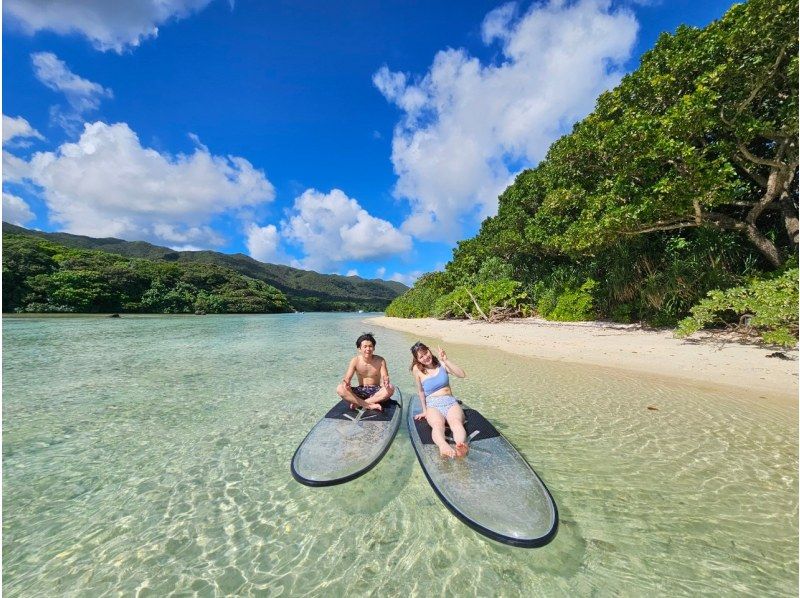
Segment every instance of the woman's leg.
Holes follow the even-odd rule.
[[[456,403],[449,408],[447,412],[446,420],[450,427],[456,446],[455,448],[456,456],[462,457],[467,454],[469,449],[466,443],[467,434],[464,426],[465,418],[463,411],[460,405]]]
[[[432,439],[439,449],[440,453],[443,457],[452,457],[456,456],[456,451],[449,445],[444,436],[445,418],[438,410],[432,407],[428,407],[426,411],[426,418],[428,423],[432,429]]]

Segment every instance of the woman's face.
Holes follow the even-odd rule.
[[[431,351],[427,348],[420,348],[416,354],[417,361],[426,367],[432,364],[432,355]]]

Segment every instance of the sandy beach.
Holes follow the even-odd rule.
[[[682,380],[704,386],[729,386],[750,391],[760,396],[782,397],[796,399],[798,395],[798,351],[769,348],[723,340],[718,336],[699,333],[687,339],[676,339],[670,331],[643,330],[639,326],[596,322],[564,323],[534,319],[517,319],[495,324],[476,321],[390,318],[384,316],[367,319],[368,323],[415,335],[422,340],[485,346],[532,358],[605,367]],[[788,359],[772,356],[776,352],[782,353]]]

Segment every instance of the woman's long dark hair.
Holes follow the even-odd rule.
[[[428,369],[423,364],[418,361],[417,356],[418,352],[422,350],[431,350],[423,343],[419,341],[411,346],[412,361],[409,369],[413,371],[414,365],[418,366],[423,373],[427,373]],[[432,363],[431,370],[439,367],[440,363],[437,357],[431,353],[432,359]]]

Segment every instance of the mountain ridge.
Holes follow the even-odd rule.
[[[171,262],[198,262],[223,266],[255,279],[264,281],[282,291],[296,309],[306,311],[337,311],[351,309],[373,309],[380,312],[396,297],[408,290],[407,286],[399,282],[319,273],[283,265],[264,263],[241,253],[227,254],[208,250],[194,251],[179,251],[142,241],[128,241],[112,237],[99,238],[60,232],[47,232],[28,229],[3,221],[2,226],[3,235],[12,234],[40,237],[71,248],[91,249],[124,256]]]

